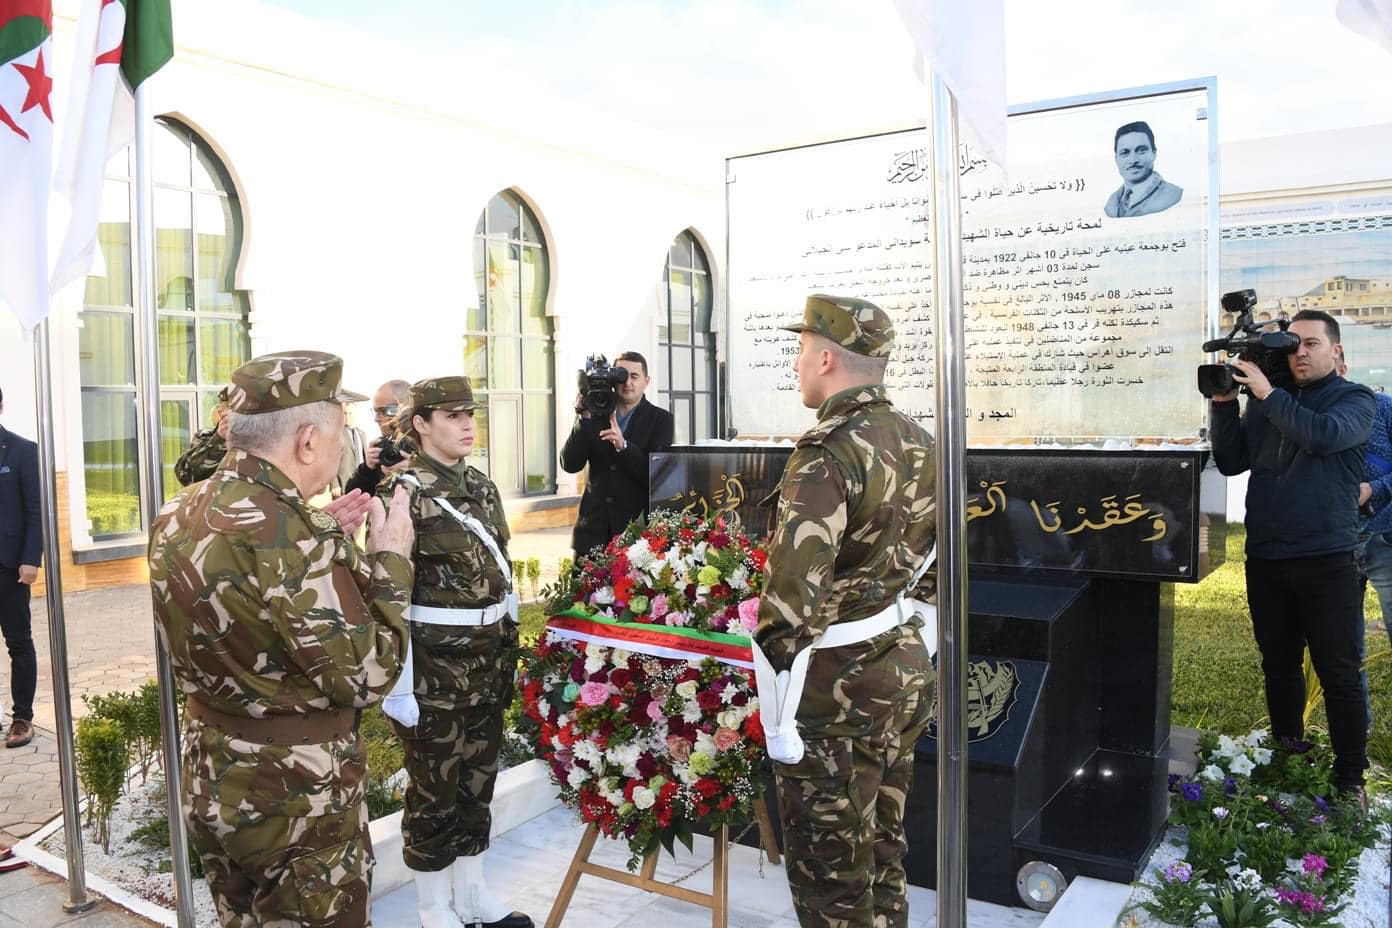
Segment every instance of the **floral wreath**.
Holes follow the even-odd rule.
[[[634,523],[602,549],[598,547],[548,593],[549,621],[536,647],[523,653],[520,685],[525,715],[518,728],[548,765],[562,801],[603,834],[629,842],[631,870],[659,844],[671,852],[676,840],[690,848],[694,831],[749,822],[765,751],[749,647],[763,584],[766,552],[723,519],[660,511]]]

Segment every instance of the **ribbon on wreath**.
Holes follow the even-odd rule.
[[[545,630],[562,638],[596,643],[603,646],[664,658],[688,660],[714,659],[725,664],[746,669],[754,668],[749,637],[724,633],[699,631],[690,628],[624,621],[586,612],[582,607],[575,606],[548,619]]]

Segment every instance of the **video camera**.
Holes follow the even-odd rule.
[[[1224,351],[1241,359],[1256,364],[1272,385],[1278,387],[1285,386],[1294,381],[1285,357],[1300,345],[1300,337],[1286,331],[1290,324],[1286,318],[1256,323],[1251,316],[1258,297],[1253,289],[1245,289],[1224,294],[1221,298],[1222,309],[1237,316],[1233,329],[1225,337],[1206,342],[1201,346],[1204,352]],[[1237,385],[1232,373],[1237,369],[1228,364],[1203,364],[1197,368],[1197,386],[1203,396],[1211,397],[1231,392]]]
[[[587,358],[585,369],[578,371],[578,386],[584,410],[594,417],[607,418],[613,413],[617,405],[616,387],[626,382],[629,378],[629,372],[626,368],[610,366],[603,354],[592,354]]]

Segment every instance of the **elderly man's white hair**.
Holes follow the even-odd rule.
[[[230,448],[261,455],[281,449],[304,424],[313,424],[325,435],[341,429],[341,403],[324,401],[298,405],[285,409],[252,414],[231,412],[227,440]]]

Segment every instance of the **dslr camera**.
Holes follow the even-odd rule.
[[[1285,357],[1300,346],[1300,337],[1287,331],[1290,323],[1286,318],[1256,323],[1251,316],[1258,297],[1253,289],[1245,289],[1224,294],[1221,298],[1222,309],[1236,316],[1236,322],[1227,336],[1206,342],[1201,346],[1204,352],[1222,351],[1257,365],[1273,387],[1285,387],[1294,381]],[[1198,390],[1206,397],[1229,393],[1238,385],[1232,375],[1237,369],[1227,364],[1203,364],[1196,369]]]
[[[614,411],[617,405],[616,387],[626,382],[629,377],[629,372],[626,368],[610,366],[603,354],[592,354],[587,358],[585,368],[578,372],[578,385],[582,408],[593,417],[608,418]]]
[[[389,437],[384,437],[379,444],[379,462],[381,467],[390,467],[399,463],[418,449],[411,439],[403,435],[398,435]]]

